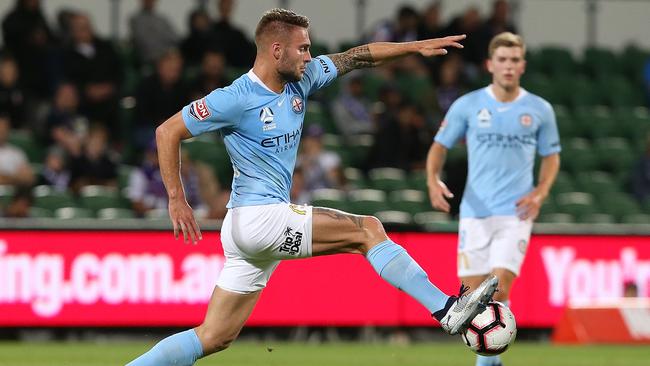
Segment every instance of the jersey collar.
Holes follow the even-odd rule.
[[[520,90],[519,94],[513,101],[509,102],[502,102],[497,99],[491,87],[493,85],[491,84],[484,88],[485,89],[488,95],[496,101],[500,103],[512,103],[516,102],[520,100],[528,94],[528,91],[521,87],[518,89]]]
[[[253,82],[258,84],[268,91],[276,95],[282,94],[276,92],[272,90],[266,85],[264,83],[254,72],[252,68],[251,68],[246,75],[250,78]]]

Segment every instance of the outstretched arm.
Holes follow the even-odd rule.
[[[352,48],[344,52],[328,55],[336,67],[339,75],[340,76],[354,69],[374,67],[404,56],[415,54],[419,54],[428,57],[447,54],[446,47],[464,48],[459,42],[467,37],[463,35],[447,36],[448,37],[401,43],[379,42],[362,45]]]

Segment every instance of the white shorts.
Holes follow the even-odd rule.
[[[532,230],[532,220],[521,220],[515,216],[493,216],[484,218],[461,218],[459,225],[458,254],[458,276],[462,277],[488,274],[495,268],[506,268],[518,276],[526,253]]]
[[[240,293],[249,293],[261,290],[265,287],[272,273],[282,259],[290,259],[310,257],[312,253],[312,206],[305,206],[286,203],[240,207],[228,210],[221,229],[221,239],[226,260],[217,283],[219,287],[229,291]]]

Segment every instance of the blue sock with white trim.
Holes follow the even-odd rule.
[[[491,366],[502,365],[501,360],[499,355],[491,356],[487,356],[477,355],[476,362],[475,366]],[[509,301],[502,301],[503,305],[509,306]]]
[[[449,297],[430,282],[426,273],[410,256],[402,247],[390,240],[386,240],[370,249],[367,254],[366,257],[378,274],[389,283],[408,294],[424,306],[432,313],[444,308]]]
[[[192,329],[171,335],[158,343],[150,350],[128,364],[126,366],[190,366],[194,364],[196,360],[203,356],[202,346],[196,332]]]

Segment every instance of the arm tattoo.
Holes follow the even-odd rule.
[[[348,220],[355,224],[358,227],[362,229],[364,228],[363,223],[363,216],[355,215],[343,212],[343,211],[328,208],[320,207],[313,207],[313,215],[324,215],[336,220],[342,221],[343,220]]]
[[[362,45],[350,49],[345,52],[327,55],[332,61],[337,69],[338,77],[354,69],[365,68],[377,66],[380,63],[372,58],[368,45]]]

